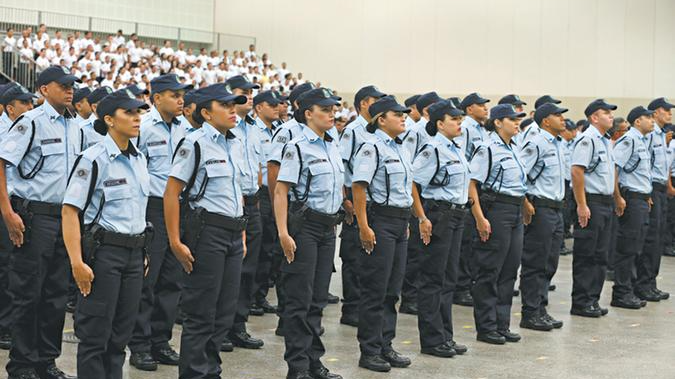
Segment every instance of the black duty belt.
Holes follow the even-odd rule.
[[[513,196],[499,193],[495,192],[486,192],[481,196],[481,200],[486,199],[484,200],[495,202],[516,205],[520,206],[523,204],[525,197],[523,196]]]
[[[623,192],[622,190],[622,196],[626,199],[637,199],[646,201],[651,198],[651,194],[640,193],[638,192],[628,190],[624,190]]]
[[[397,218],[405,219],[409,219],[411,215],[411,207],[403,208],[391,206],[383,205],[372,204],[371,208],[375,213],[383,216]]]
[[[16,196],[12,196],[10,201],[12,206],[14,210],[23,209],[27,209],[30,213],[60,218],[61,217],[62,205],[58,204],[36,201],[27,200]]]
[[[96,235],[96,239],[103,245],[110,245],[119,247],[135,249],[144,247],[145,243],[146,235],[145,233],[133,235],[120,233],[104,230],[100,230]]]
[[[310,208],[307,208],[304,213],[305,219],[310,222],[315,222],[327,227],[331,227],[336,225],[342,221],[343,215],[339,213],[333,214],[328,214],[316,211]]]
[[[162,210],[163,208],[163,198],[157,197],[150,197],[149,196],[147,205],[148,209],[155,209]]]
[[[469,203],[459,204],[446,201],[442,200],[427,199],[426,201],[429,206],[433,209],[441,211],[467,211],[470,207]]]
[[[656,182],[652,182],[653,190],[659,192],[666,192],[667,186],[664,184],[663,184]]]
[[[259,191],[252,195],[244,196],[244,205],[247,206],[253,206],[257,205],[260,199],[260,191]]]
[[[201,216],[204,224],[218,227],[223,228],[230,231],[239,232],[245,230],[247,223],[247,218],[243,217],[234,218],[206,211],[202,211]]]
[[[535,208],[539,207],[557,209],[563,209],[564,207],[564,202],[562,201],[556,201],[544,198],[538,197],[531,197],[530,199]]]
[[[586,198],[587,202],[591,202],[603,204],[608,205],[612,205],[613,203],[613,198],[611,195],[607,195],[595,194],[586,193]]]

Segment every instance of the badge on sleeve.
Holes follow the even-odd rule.
[[[370,155],[370,153],[371,155],[370,150],[364,150],[363,152],[363,156],[367,156],[366,157]]]
[[[178,154],[177,154],[179,158],[184,159],[188,154],[189,150],[186,148],[181,148],[178,152]]]
[[[581,146],[588,146],[589,143],[588,140],[584,139],[586,140],[582,140],[580,143]]]
[[[20,124],[18,125],[17,125],[16,129],[21,135],[25,134],[27,129],[25,125],[21,124]]]
[[[528,146],[525,150],[524,148],[524,154],[527,155],[531,155],[533,153],[533,149],[532,148]]]
[[[426,150],[422,152],[422,154],[424,158],[428,158],[430,156],[430,152]]]
[[[293,159],[294,155],[294,152],[289,150],[289,151],[286,152],[284,156],[284,159],[291,160],[289,159]]]
[[[89,170],[82,168],[81,168],[76,171],[76,177],[79,179],[85,180],[88,178],[89,174]]]

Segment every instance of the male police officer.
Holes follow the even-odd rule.
[[[102,86],[93,91],[86,99],[91,108],[91,112],[90,116],[79,124],[81,129],[82,150],[84,150],[103,140],[105,131],[101,130],[98,131],[94,129],[94,123],[97,119],[96,114],[96,110],[99,102],[106,96],[113,92],[112,88],[107,86]]]
[[[176,316],[181,287],[181,277],[180,264],[170,250],[164,220],[163,195],[172,165],[173,156],[179,143],[185,136],[185,129],[180,127],[180,123],[177,118],[182,112],[184,91],[192,86],[182,84],[176,74],[166,74],[151,80],[153,106],[142,120],[136,146],[147,158],[150,177],[150,196],[148,200],[146,218],[155,228],[153,241],[147,249],[151,263],[147,275],[144,279],[143,292],[137,320],[129,347],[132,352],[130,363],[139,370],[152,371],[157,370],[157,363],[169,365],[178,365],[179,356],[169,345]]]
[[[534,119],[541,131],[522,147],[521,155],[528,181],[527,199],[524,206],[525,227],[520,284],[522,299],[522,319],[519,326],[529,329],[546,331],[563,326],[562,322],[553,319],[547,312],[545,308],[550,281],[557,268],[559,253],[563,237],[563,220],[562,213],[565,191],[563,142],[559,136],[565,129],[565,121],[562,114],[568,111],[549,102],[536,109]]]
[[[421,113],[418,110],[416,104],[420,96],[421,95],[413,95],[405,100],[404,105],[411,110],[411,111],[405,121],[407,130],[419,121],[421,117]]]
[[[26,113],[14,122],[2,142],[0,157],[4,162],[0,166],[0,208],[12,242],[16,246],[10,258],[9,288],[13,298],[12,313],[14,324],[12,328],[12,343],[7,370],[10,378],[34,379],[41,378],[73,378],[56,367],[55,362],[61,352],[61,342],[67,296],[68,278],[68,263],[61,230],[61,205],[68,175],[79,151],[79,130],[67,108],[73,97],[73,84],[80,81],[64,67],[52,66],[41,72],[36,84],[45,99],[43,105]],[[5,162],[17,168],[11,180],[12,196],[10,200],[6,178]]]
[[[598,317],[607,313],[606,309],[600,307],[598,303],[605,278],[608,250],[610,242],[609,228],[614,203],[618,215],[622,214],[625,207],[625,201],[619,194],[611,142],[604,135],[612,127],[613,121],[612,111],[617,109],[616,105],[608,104],[602,98],[591,102],[584,111],[590,125],[579,138],[572,156],[572,180],[577,209],[578,220],[574,232],[573,263],[573,285],[571,314],[587,317]]]
[[[614,282],[611,305],[617,307],[632,309],[639,309],[646,304],[646,300],[640,300],[634,293],[633,285],[636,260],[639,262],[642,254],[649,222],[650,206],[652,199],[652,162],[647,135],[653,131],[653,112],[639,106],[632,109],[628,115],[627,120],[632,126],[625,135],[616,141],[613,153],[618,169],[618,178],[621,195],[626,201],[626,210],[618,219],[616,250],[614,258]]]

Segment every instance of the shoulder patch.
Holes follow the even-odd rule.
[[[370,156],[371,153],[370,150],[366,149],[363,152],[363,156]]]
[[[75,176],[75,177],[82,180],[86,180],[89,176],[90,171],[84,168],[80,168],[76,171]]]
[[[585,146],[589,145],[589,143],[587,139],[585,139],[581,141],[580,144],[581,146]]]
[[[430,152],[427,150],[426,150],[422,152],[422,156],[425,158],[428,158],[430,156]]]
[[[189,149],[185,148],[180,148],[177,154],[178,157],[180,158],[184,158],[188,155],[189,151]]]
[[[19,132],[21,134],[25,134],[27,129],[27,127],[26,126],[22,124],[18,124],[16,127],[17,132]]]
[[[343,134],[342,138],[346,140],[350,139],[351,138],[351,134],[350,133],[347,133]]]
[[[293,159],[294,155],[295,155],[294,151],[293,151],[289,149],[284,155],[284,159]]]

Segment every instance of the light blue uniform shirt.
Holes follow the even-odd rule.
[[[85,150],[99,142],[103,140],[104,136],[95,131],[94,126],[94,122],[98,119],[93,112],[92,114],[88,119],[84,120],[79,124],[81,131],[82,144],[82,148]]]
[[[142,234],[146,227],[146,210],[150,184],[150,179],[145,158],[130,142],[128,158],[122,153],[110,135],[106,135],[101,142],[84,152],[70,179],[63,202],[82,210],[85,206],[93,176],[92,172],[93,162],[97,164],[97,174],[90,203],[84,215],[84,224],[90,224],[95,222],[107,230],[114,232],[128,234]]]
[[[0,157],[10,164],[21,169],[24,175],[30,176],[32,170],[35,175],[32,179],[25,179],[20,176],[18,171],[12,180],[13,194],[28,200],[58,204],[62,203],[67,183],[67,179],[76,158],[80,151],[80,135],[79,128],[69,114],[67,118],[57,112],[46,100],[42,105],[24,114],[5,135],[0,146]],[[35,126],[35,133],[30,149],[24,159],[24,155],[28,149],[31,135],[33,129],[33,122]]]
[[[530,141],[535,137],[540,134],[541,130],[534,120],[525,130],[520,131],[517,135],[513,137],[513,139],[516,145],[522,148],[524,147],[526,143]]]
[[[0,116],[0,144],[1,144],[13,122],[9,117],[7,113],[3,112]],[[14,167],[10,164],[5,164],[5,171],[7,187],[8,194],[11,196],[12,192],[12,176],[16,175],[16,171]]]
[[[612,152],[612,147],[609,139],[603,137],[595,126],[591,125],[579,136],[572,155],[572,166],[580,166],[585,168],[585,192],[593,194],[610,195],[614,193],[615,179],[615,164]]]
[[[3,112],[0,116],[0,141],[2,140],[9,129],[13,123],[13,122],[9,117],[7,113],[8,112]]]
[[[277,127],[274,133],[272,141],[272,145],[270,148],[270,153],[266,160],[271,161],[281,164],[283,151],[286,144],[295,138],[301,135],[302,133],[303,126],[294,119],[291,119]]]
[[[406,208],[412,206],[412,194],[413,176],[411,159],[399,138],[393,139],[381,130],[377,129],[374,134],[375,139],[364,143],[354,158],[354,166],[353,182],[364,182],[368,184],[371,201],[377,204]]]
[[[477,146],[485,142],[489,143],[489,138],[488,131],[475,120],[469,116],[466,116],[461,124],[461,135],[455,138],[455,140],[464,151],[466,160],[470,160]]]
[[[527,142],[522,148],[520,157],[527,177],[528,194],[539,198],[543,198],[556,201],[562,201],[565,194],[565,182],[564,171],[566,166],[564,157],[565,143],[559,137],[555,137],[546,130],[540,129],[540,131]]]
[[[268,177],[267,162],[272,154],[272,150],[273,146],[272,141],[275,132],[277,128],[273,122],[271,128],[267,127],[264,123],[260,118],[256,118],[256,126],[259,128],[261,141],[262,151],[262,186],[268,186]]]
[[[651,157],[652,179],[655,182],[665,185],[670,178],[671,152],[666,143],[666,134],[655,122],[653,131],[647,135],[648,139],[648,151]]]
[[[316,211],[328,214],[335,214],[339,210],[343,200],[344,168],[337,146],[337,140],[328,134],[322,140],[310,127],[305,127],[301,136],[288,143],[285,148],[278,177],[278,181],[288,182],[294,186],[291,197],[292,201],[302,201],[306,193],[305,205]]]
[[[648,137],[643,135],[635,128],[630,128],[621,138],[616,141],[613,150],[613,154],[616,165],[619,169],[618,171],[620,188],[649,195],[652,191],[652,182],[651,155],[648,148]]]
[[[470,178],[482,184],[482,189],[506,195],[515,196],[519,197],[524,196],[527,190],[525,170],[516,151],[517,148],[512,141],[508,146],[497,133],[492,133],[486,142],[476,147],[476,151],[470,163]]]
[[[240,182],[242,174],[239,162],[243,162],[243,143],[230,132],[224,135],[205,121],[201,128],[187,135],[184,142],[178,150],[169,175],[187,184],[195,169],[195,142],[200,146],[200,159],[194,184],[189,193],[191,209],[203,208],[207,211],[230,217],[241,217],[243,213],[243,195]],[[202,189],[204,185],[203,197],[197,198]]]
[[[258,183],[258,177],[261,170],[261,164],[265,164],[262,148],[260,129],[255,125],[255,121],[248,116],[243,119],[237,116],[237,125],[231,132],[244,144],[244,154],[243,161],[239,162],[242,168],[243,175],[241,181],[243,194],[246,196],[251,196],[256,194],[259,188]]]
[[[426,199],[440,200],[458,204],[466,204],[468,200],[469,176],[469,165],[460,147],[440,133],[437,133],[415,158],[413,163],[414,181],[422,186],[421,196]]]
[[[428,121],[422,116],[418,122],[413,124],[409,127],[406,127],[406,131],[399,136],[403,143],[404,148],[408,151],[408,155],[414,159],[424,146],[432,140],[432,138],[426,131],[426,125]]]
[[[198,129],[193,127],[184,115],[180,115],[180,116],[176,118],[179,120],[180,125],[183,129],[186,135]]]
[[[563,147],[563,153],[565,165],[564,174],[566,181],[571,181],[571,163],[574,146],[578,138],[577,136],[569,141],[562,141]],[[571,182],[570,185],[571,187]]]
[[[176,119],[172,120],[171,125],[166,124],[158,111],[155,107],[151,107],[150,111],[141,118],[140,134],[136,144],[140,151],[145,155],[148,162],[148,168],[150,175],[150,197],[163,197],[164,192],[169,175],[172,168],[172,159],[176,148],[181,139],[185,137],[186,133],[185,128],[180,126],[180,122]]]
[[[363,116],[359,115],[356,119],[346,126],[339,144],[340,154],[345,167],[344,182],[346,187],[351,187],[353,173],[355,165],[354,162],[355,156],[364,142],[375,141],[374,135],[365,130],[368,123]]]

